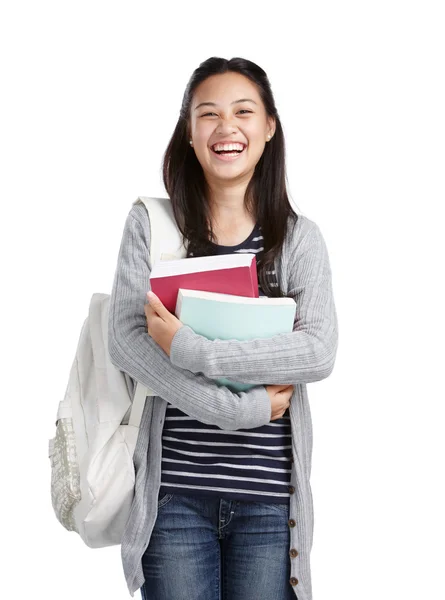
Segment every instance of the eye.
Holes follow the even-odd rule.
[[[240,109],[242,110],[238,111],[239,113],[243,112],[248,113],[252,113],[252,111],[245,109]],[[204,117],[210,115],[214,115],[217,113],[213,113],[209,112],[211,113],[206,113],[200,116]]]

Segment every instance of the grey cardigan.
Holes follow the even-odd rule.
[[[333,369],[338,345],[337,316],[333,296],[331,270],[325,241],[317,224],[301,214],[295,227],[290,219],[282,251],[274,263],[281,290],[295,300],[297,305],[293,332],[249,341],[225,340],[209,340],[197,334],[188,326],[181,327],[173,337],[170,358],[148,334],[144,307],[151,269],[149,219],[145,206],[137,204],[131,208],[125,223],[110,300],[108,342],[111,362],[126,374],[130,385],[138,380],[160,395],[147,398],[134,457],[136,476],[134,500],[122,539],[121,552],[125,578],[131,597],[144,584],[141,559],[148,545],[156,518],[161,474],[162,434],[167,402],[200,421],[228,430],[259,427],[270,422],[271,414],[270,398],[264,386],[272,384],[293,384],[295,388],[289,408],[292,432],[292,467],[289,511],[291,584],[299,600],[312,600],[310,559],[313,537],[313,508],[310,482],[312,447],[312,424],[306,384],[327,378]],[[257,385],[246,392],[234,393],[214,381],[218,376]]]

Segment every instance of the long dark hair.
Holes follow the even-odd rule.
[[[284,295],[279,287],[277,279],[268,277],[266,271],[274,269],[274,259],[280,253],[286,235],[289,216],[297,222],[298,216],[290,204],[286,188],[285,147],[284,135],[267,75],[264,70],[251,61],[237,57],[229,60],[217,57],[211,57],[199,65],[190,78],[185,91],[178,121],[163,157],[162,172],[164,185],[171,201],[174,215],[177,225],[183,236],[183,242],[187,250],[187,256],[206,256],[214,254],[214,249],[209,242],[214,240],[207,197],[208,189],[203,170],[189,142],[190,136],[190,111],[194,92],[198,85],[210,76],[230,72],[236,72],[250,79],[257,87],[265,108],[267,115],[275,117],[276,129],[272,138],[266,145],[262,155],[255,167],[254,173],[246,189],[244,201],[246,210],[255,217],[256,221],[261,227],[264,240],[264,253],[257,263],[259,283],[265,294],[270,297],[280,297]]]

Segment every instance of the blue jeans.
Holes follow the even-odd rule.
[[[290,534],[288,522],[289,504],[247,502],[220,498],[165,494],[158,501],[158,514],[149,544],[142,558],[142,564],[145,580],[140,592],[143,600],[294,600],[298,597],[290,583]]]

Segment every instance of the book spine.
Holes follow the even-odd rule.
[[[251,263],[250,270],[250,274],[252,286],[252,289],[254,293],[253,297],[257,298],[259,297],[258,280],[257,265],[256,256],[254,256]]]

